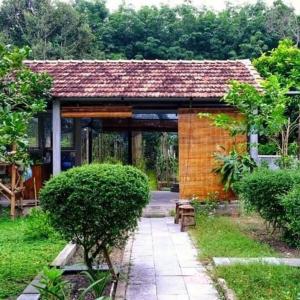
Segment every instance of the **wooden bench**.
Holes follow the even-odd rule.
[[[178,200],[176,203],[175,214],[174,223],[177,224],[178,224],[181,217],[180,212],[180,206],[189,204],[189,201],[187,200]]]
[[[184,204],[186,205],[181,205],[179,208],[179,213],[181,217],[181,230],[182,232],[187,231],[188,228],[194,226],[195,226],[195,211],[194,207],[189,204]]]

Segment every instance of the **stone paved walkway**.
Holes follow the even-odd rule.
[[[165,191],[152,191],[151,194],[151,198],[150,202],[144,210],[143,212],[143,216],[146,217],[165,217],[170,216],[170,212],[175,209],[175,204],[179,199],[179,194],[177,193]]]
[[[218,294],[210,278],[201,264],[196,258],[197,253],[187,233],[179,231],[179,225],[175,225],[172,218],[167,217],[165,218],[142,218],[139,224],[139,228],[134,238],[130,260],[130,265],[129,280],[126,293],[126,300],[133,300],[214,300],[219,299]]]
[[[239,264],[246,264],[261,263],[273,265],[285,265],[295,267],[300,267],[300,259],[298,258],[285,258],[269,257],[249,258],[244,258],[224,257],[213,257],[213,263],[217,266],[221,266]]]

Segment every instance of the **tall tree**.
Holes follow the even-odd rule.
[[[286,5],[280,0],[276,0],[273,6],[269,7],[261,0],[253,4],[238,6],[228,4],[224,10],[217,12],[207,8],[196,8],[188,1],[174,8],[164,5],[158,7],[150,6],[145,6],[137,11],[123,4],[115,12],[109,12],[103,0],[75,0],[71,3],[60,0],[3,0],[0,10],[0,40],[16,45],[29,45],[33,50],[33,58],[96,58],[161,59],[223,59],[252,58],[259,57],[261,53],[276,47],[280,39],[287,37],[299,44],[299,17],[292,8]]]

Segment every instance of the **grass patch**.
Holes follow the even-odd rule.
[[[216,268],[216,275],[226,280],[228,286],[235,292],[239,299],[258,300],[262,299],[283,300],[293,300],[300,299],[300,268],[296,268],[285,266],[276,266],[257,264],[251,265],[244,265],[224,266]]]
[[[197,225],[195,229],[191,231],[192,235],[201,251],[200,252],[200,258],[204,260],[209,260],[213,257],[250,257],[273,256],[279,256],[279,254],[266,244],[261,243],[252,239],[240,230],[239,226],[230,219],[230,217],[206,216],[197,215]]]
[[[158,187],[157,188],[157,183],[156,172],[153,170],[147,170],[147,172],[146,172],[149,179],[149,186],[151,191],[156,191]]]
[[[0,299],[6,299],[11,296],[14,300],[16,295],[18,295],[43,267],[53,260],[58,253],[64,246],[65,242],[56,235],[47,239],[31,239],[27,238],[26,233],[28,230],[29,222],[29,218],[20,218],[14,221],[10,220],[6,214],[2,214],[0,217]]]

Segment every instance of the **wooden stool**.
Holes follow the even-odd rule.
[[[181,218],[180,213],[180,206],[189,204],[189,201],[187,200],[178,200],[176,203],[175,214],[174,223],[177,224],[179,223],[179,219]]]
[[[185,205],[181,205],[179,211],[180,209],[181,221],[181,231],[183,232],[187,230],[189,228],[187,227],[195,226],[195,211],[194,207],[189,204]]]

